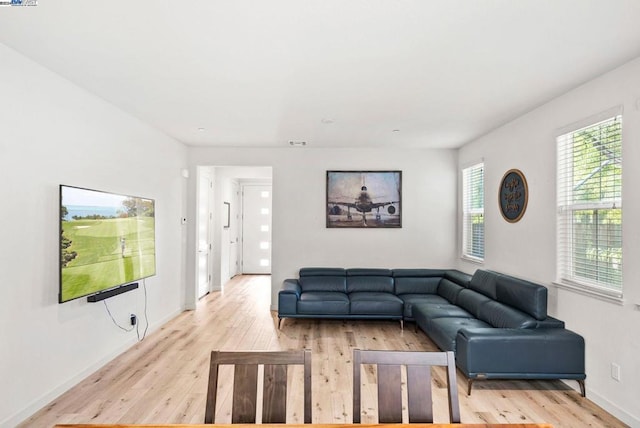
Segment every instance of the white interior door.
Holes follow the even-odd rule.
[[[212,219],[211,206],[213,184],[211,176],[207,171],[201,171],[199,176],[198,209],[199,207],[198,218],[198,298],[202,297],[210,291],[212,274],[211,253],[212,248],[211,237],[211,223]]]
[[[244,185],[242,194],[243,200],[243,207],[242,216],[243,220],[242,265],[242,271],[246,274],[271,274],[271,251],[272,187],[269,185]]]
[[[240,194],[239,185],[236,181],[231,184],[232,188],[232,193],[230,214],[229,239],[229,277],[232,278],[239,273],[238,259],[239,245],[239,201],[240,203],[239,194]]]

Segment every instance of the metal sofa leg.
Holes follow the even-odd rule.
[[[470,396],[471,394],[472,387],[474,379],[470,378],[468,378],[467,391],[467,395]]]
[[[402,319],[398,320],[400,321],[401,330],[404,330],[404,320]]]
[[[579,383],[581,395],[584,399],[586,397],[586,393],[585,382],[584,380],[577,380],[578,384]]]
[[[281,328],[282,324],[284,320],[284,318],[279,318],[278,327],[279,331]]]

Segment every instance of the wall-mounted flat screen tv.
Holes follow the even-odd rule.
[[[64,185],[60,185],[60,280],[59,303],[107,291],[156,274],[155,253],[155,203],[153,199],[117,194]]]

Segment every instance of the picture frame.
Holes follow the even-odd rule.
[[[223,202],[224,206],[223,215],[223,222],[225,222],[222,227],[226,229],[230,227],[230,202]]]
[[[402,171],[397,170],[379,171],[366,170],[358,171],[335,171],[331,170],[326,172],[326,228],[402,228]]]
[[[500,212],[503,218],[508,222],[515,223],[521,220],[525,213],[528,202],[528,185],[524,174],[519,169],[509,169],[503,176],[500,182],[498,199]]]

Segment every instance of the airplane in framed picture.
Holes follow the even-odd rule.
[[[401,171],[327,171],[327,227],[363,227],[396,228],[401,227]]]

